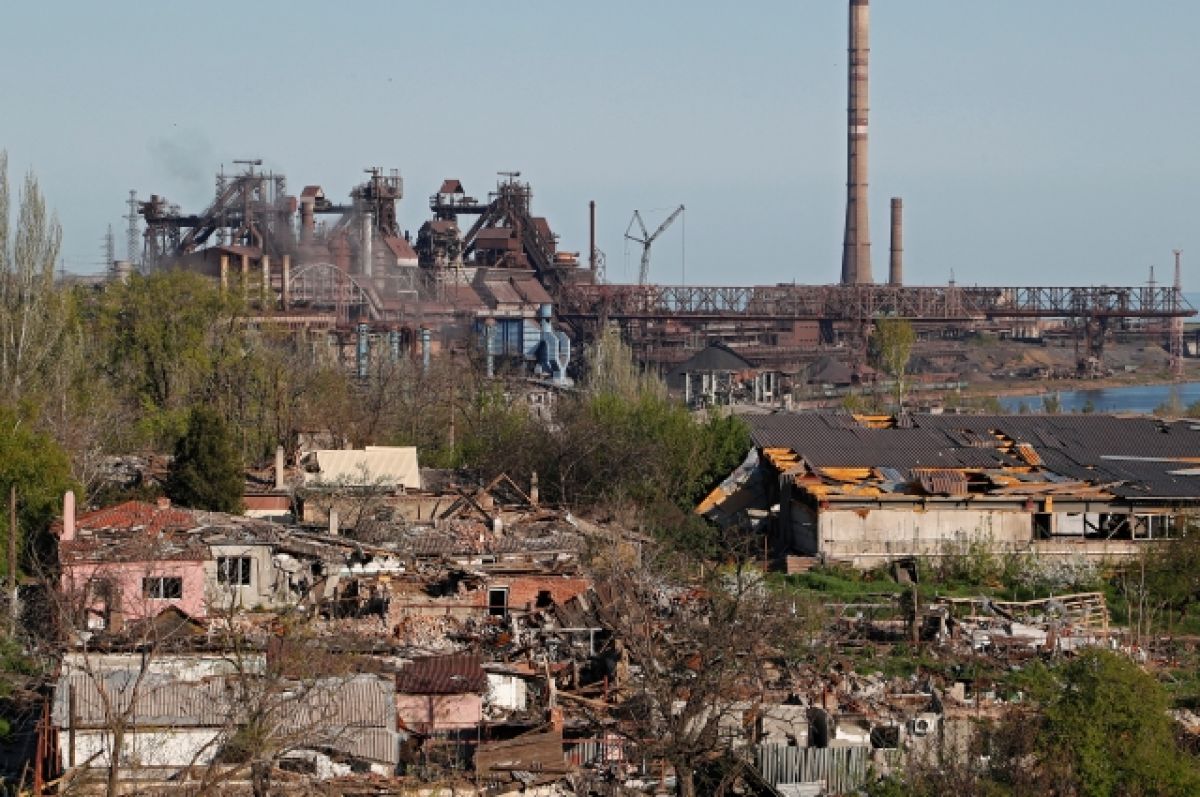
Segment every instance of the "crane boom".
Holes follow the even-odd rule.
[[[640,265],[638,285],[646,285],[648,278],[651,246],[654,240],[668,228],[685,210],[685,206],[681,204],[660,224],[652,234],[648,233],[639,211],[635,210],[625,234],[626,238],[642,244],[643,248]],[[641,230],[642,236],[631,235],[630,232],[635,222]]]

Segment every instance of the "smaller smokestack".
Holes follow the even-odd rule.
[[[1182,283],[1181,260],[1182,250],[1177,249],[1173,250],[1174,260],[1174,288],[1177,293],[1182,291]]]
[[[594,276],[597,266],[595,237],[596,229],[596,202],[593,200],[589,202],[589,267]]]
[[[903,206],[902,199],[894,196],[891,200],[891,230],[889,276],[889,284],[895,286],[903,285]]]
[[[275,491],[283,491],[285,488],[285,448],[280,444],[276,449],[275,454],[274,468],[275,480]]]
[[[64,541],[74,540],[76,535],[76,518],[75,495],[73,491],[68,491],[64,494],[63,505],[63,530],[60,539]]]
[[[315,228],[315,200],[310,198],[302,198],[300,204],[301,222],[300,241],[302,245],[310,244],[313,240]]]

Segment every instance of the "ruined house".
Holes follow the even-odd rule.
[[[475,729],[483,719],[483,701],[488,689],[488,678],[482,666],[482,658],[477,654],[456,654],[416,659],[402,668],[396,675],[396,706],[398,719],[404,728],[415,733],[430,734]]]
[[[1200,508],[1200,427],[1193,422],[1091,415],[1029,416],[903,415],[899,417],[823,413],[807,414],[781,413],[749,418],[755,450],[746,465],[697,509],[720,523],[758,523],[767,532],[774,555],[819,557],[871,567],[905,556],[937,556],[969,544],[981,544],[996,552],[1029,552],[1039,556],[1109,558],[1135,555],[1140,545],[1177,534],[1186,518]]]
[[[151,657],[144,653],[72,653],[64,657],[51,714],[62,769],[69,783],[102,778],[115,758],[121,780],[148,783],[202,778],[206,767],[231,769],[250,755],[270,755],[319,779],[357,772],[391,775],[396,768],[400,736],[397,731],[394,682],[388,677],[348,673],[294,680],[274,675],[265,655],[250,653],[235,658],[227,652],[157,653]],[[256,749],[249,749],[245,729],[254,713],[269,717],[268,731],[253,738]]]
[[[198,619],[247,610],[277,610],[306,605],[333,611],[348,601],[358,607],[367,597],[359,582],[386,572],[403,572],[404,564],[387,551],[338,537],[319,535],[248,517],[173,507],[165,498],[154,504],[133,501],[75,516],[73,495],[67,494],[63,520],[57,525],[64,610],[78,622],[78,628],[118,630],[124,623],[158,615],[170,607]]]

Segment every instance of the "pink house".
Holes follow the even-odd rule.
[[[119,628],[124,622],[154,616],[171,606],[193,617],[204,617],[206,584],[205,563],[209,558],[209,547],[190,531],[199,526],[193,512],[172,507],[166,498],[157,503],[129,502],[75,516],[73,495],[68,493],[64,506],[64,516],[59,529],[59,554],[63,593],[71,611],[90,629]]]
[[[410,731],[423,734],[462,731],[476,727],[482,720],[483,695],[488,689],[487,675],[482,666],[482,658],[477,654],[455,654],[417,659],[405,666],[397,675],[396,697],[398,717],[402,727]]]

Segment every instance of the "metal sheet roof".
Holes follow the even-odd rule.
[[[1200,500],[1200,477],[1182,471],[1190,463],[1200,463],[1200,426],[1188,421],[1170,422],[1148,417],[1121,417],[1089,414],[1048,416],[1022,415],[912,415],[911,423],[890,428],[873,428],[844,413],[782,413],[747,417],[756,446],[791,449],[814,469],[868,467],[900,470],[1033,468],[1051,478],[1106,486],[1115,495],[1129,499],[1154,497],[1179,500]],[[941,495],[951,484],[937,484],[935,490]]]
[[[407,694],[450,694],[481,693],[487,689],[487,678],[482,666],[482,657],[477,654],[457,654],[418,659],[405,666],[397,675],[396,692]]]

